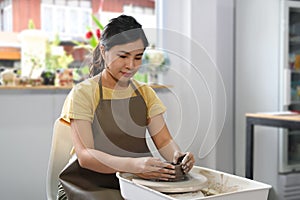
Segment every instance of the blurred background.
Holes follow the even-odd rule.
[[[165,115],[168,126],[173,136],[182,149],[193,152],[196,159],[196,165],[203,166],[241,176],[245,176],[246,142],[246,113],[269,112],[282,112],[292,108],[297,110],[300,103],[300,0],[294,0],[155,0],[0,0],[0,159],[0,199],[46,199],[46,177],[54,122],[59,117],[63,103],[73,85],[87,78],[89,72],[88,65],[92,50],[101,34],[102,29],[110,19],[123,13],[134,16],[144,27],[151,45],[145,54],[155,53],[155,55],[164,56],[163,62],[153,68],[143,68],[135,78],[148,84],[153,87],[168,109]],[[300,137],[299,131],[291,131],[268,127],[257,127],[254,142],[254,179],[272,185],[269,200],[300,199]],[[153,62],[144,58],[145,65]]]
[[[146,27],[156,28],[155,1],[143,0],[135,0],[125,1],[111,0],[109,1],[99,0],[19,0],[15,1],[9,0],[1,0],[0,3],[0,62],[1,72],[8,68],[12,68],[21,80],[15,80],[13,83],[2,81],[2,84],[22,85],[27,84],[44,84],[48,85],[49,83],[43,80],[37,80],[40,76],[42,72],[55,73],[60,69],[75,68],[73,76],[74,81],[82,78],[80,73],[86,73],[83,68],[79,70],[79,76],[77,68],[82,68],[87,64],[85,62],[90,54],[89,48],[86,45],[95,46],[92,36],[96,36],[97,29],[101,28],[93,21],[93,17],[97,18],[103,27],[106,25],[110,19],[119,15],[122,13],[134,16],[138,21]],[[33,43],[39,42],[35,40],[41,41],[35,47]],[[20,61],[23,54],[23,62]],[[25,57],[29,57],[27,63]],[[37,31],[30,31],[27,30],[39,30]],[[28,77],[29,74],[34,77]],[[34,79],[32,80],[23,80],[25,79]],[[37,58],[41,58],[39,62]],[[44,53],[44,56],[39,55]],[[58,83],[56,85],[63,85]]]

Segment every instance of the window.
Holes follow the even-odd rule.
[[[145,7],[140,5],[126,4],[123,5],[123,13],[126,14],[131,15],[136,18],[137,21],[142,24],[143,27],[150,43],[151,44],[157,44],[157,35],[156,31],[157,23],[155,9],[155,4],[154,2],[154,7]]]
[[[11,32],[13,27],[12,26],[12,0],[5,0],[0,3],[0,31],[6,31]]]
[[[86,26],[91,26],[92,22],[91,16],[92,10],[91,6],[92,6],[90,1],[78,0],[42,0],[41,9],[41,26],[42,30],[48,32],[50,37],[54,37],[57,33],[62,40],[68,40],[76,38],[81,37],[85,34],[86,30]]]
[[[134,6],[131,4],[127,5],[124,5],[123,7],[123,11],[129,13],[137,14],[150,15],[155,15],[155,10],[151,8],[138,6]]]

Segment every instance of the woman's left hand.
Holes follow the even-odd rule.
[[[179,161],[182,165],[182,168],[184,172],[184,173],[188,173],[192,168],[193,167],[195,162],[194,155],[190,152],[184,152],[186,153],[177,151],[174,153],[173,162],[173,163],[177,164]]]

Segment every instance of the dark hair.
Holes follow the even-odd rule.
[[[96,47],[93,52],[93,56],[90,71],[90,76],[94,76],[101,72],[105,67],[105,62],[101,55],[100,48],[101,44],[105,47],[105,51],[110,50],[113,46],[118,45],[127,44],[125,43],[133,42],[139,39],[142,39],[145,49],[148,45],[148,41],[144,32],[141,25],[131,16],[124,15],[120,15],[119,17],[111,19],[108,24],[104,28],[103,32],[101,35],[100,41]]]

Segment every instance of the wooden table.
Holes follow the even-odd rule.
[[[256,125],[267,126],[284,128],[291,129],[296,129],[300,130],[300,114],[289,112],[291,113],[284,113],[286,112],[281,113],[277,112],[279,113],[247,113],[246,116],[246,178],[253,179],[253,162],[254,140],[254,126]]]

